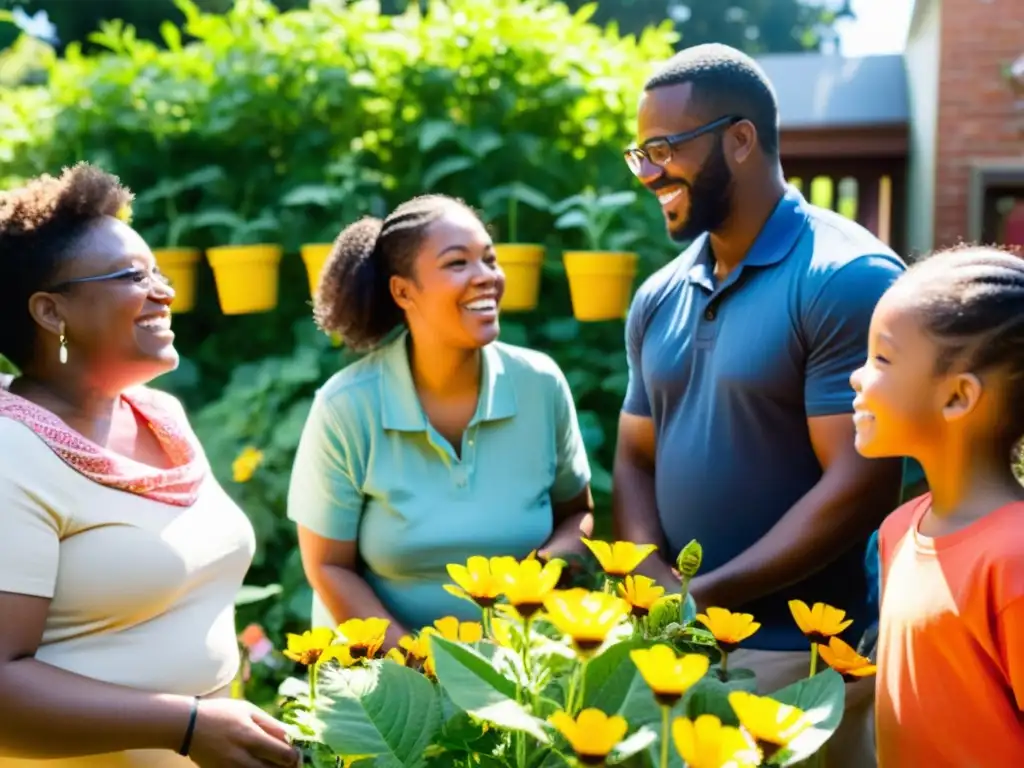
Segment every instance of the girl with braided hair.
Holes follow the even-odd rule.
[[[1007,768],[1024,765],[1024,490],[1012,472],[1013,448],[1024,435],[1024,260],[994,247],[966,247],[942,252],[911,267],[879,301],[871,322],[868,361],[853,376],[857,451],[868,458],[908,456],[921,463],[930,491],[898,508],[882,525],[879,540],[882,580],[877,686],[878,765],[882,768],[910,766]]]

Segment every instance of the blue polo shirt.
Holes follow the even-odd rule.
[[[445,565],[465,562],[471,556],[511,555],[522,559],[546,542],[553,530],[553,504],[575,498],[590,482],[590,469],[567,380],[555,362],[544,353],[495,342],[482,349],[481,389],[476,410],[457,450],[429,423],[420,404],[410,368],[405,334],[337,373],[317,392],[294,461],[288,499],[288,517],[324,538],[357,542],[363,575],[387,610],[410,632],[449,615],[480,621],[479,608],[443,590],[450,581]],[[322,601],[314,599],[313,626],[335,625]]]
[[[870,317],[879,298],[906,267],[888,247],[862,227],[833,212],[810,205],[795,188],[789,187],[742,263],[726,279],[716,283],[707,235],[697,238],[686,251],[647,280],[637,292],[626,323],[629,382],[623,408],[626,413],[653,418],[657,441],[655,479],[658,513],[672,556],[693,537],[703,544],[705,573],[722,565],[759,541],[824,474],[810,442],[807,419],[852,412],[851,373],[865,361]],[[763,626],[745,646],[769,650],[796,650],[808,647],[788,612],[788,600],[823,601],[847,611],[857,621],[850,634],[855,640],[869,615],[864,564],[865,542],[861,543],[801,583],[743,606],[728,606],[752,613]]]

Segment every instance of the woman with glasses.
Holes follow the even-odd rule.
[[[316,593],[314,626],[330,626],[351,618],[381,617],[391,620],[389,642],[449,615],[479,621],[479,608],[449,593],[448,564],[465,564],[470,557],[508,555],[523,559],[536,550],[542,557],[579,552],[592,527],[590,471],[569,386],[555,362],[542,353],[498,342],[500,305],[505,279],[487,231],[475,212],[457,200],[437,194],[407,200],[383,220],[368,218],[352,224],[337,237],[319,286],[314,314],[323,330],[340,333],[347,345],[370,353],[333,376],[320,390],[310,412],[295,460],[287,512],[297,523],[304,569]]]
[[[247,703],[227,698],[239,661],[232,603],[253,555],[254,537],[249,521],[218,485],[177,400],[144,385],[178,365],[169,309],[174,293],[158,272],[150,248],[125,221],[132,195],[112,176],[82,163],[56,178],[45,175],[0,196],[0,352],[21,371],[0,386],[0,768],[163,768],[297,765],[297,754],[288,744],[282,725]]]

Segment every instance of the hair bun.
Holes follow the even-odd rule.
[[[334,243],[334,250],[347,255],[349,259],[354,259],[362,262],[372,258],[376,250],[383,224],[383,220],[375,217],[367,216],[350,225],[340,232]]]

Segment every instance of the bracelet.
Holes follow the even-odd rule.
[[[188,726],[180,749],[178,754],[182,756],[188,756],[195,728],[197,718],[199,701],[198,697],[194,697],[191,706]]]

